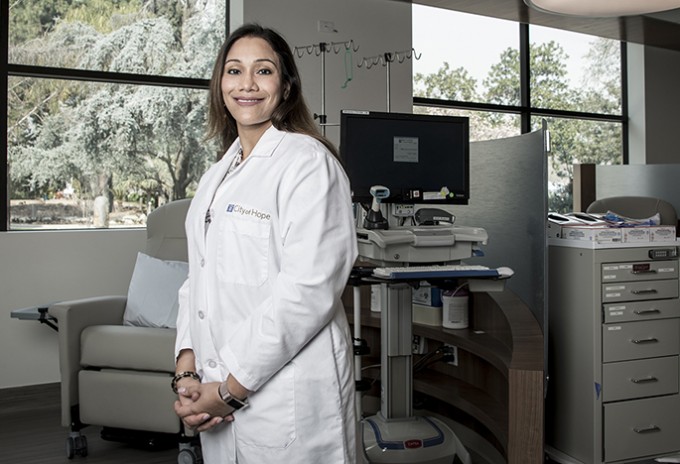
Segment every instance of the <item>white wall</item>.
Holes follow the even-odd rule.
[[[144,230],[10,232],[0,234],[0,332],[0,364],[4,373],[0,378],[0,388],[55,382],[60,381],[58,359],[57,334],[47,326],[31,321],[14,319],[9,316],[13,309],[43,305],[47,303],[92,296],[126,294],[137,252],[144,249],[146,235]]]
[[[680,161],[680,92],[678,92],[678,82],[680,82],[680,52],[652,47],[645,47],[645,85],[646,129],[646,164],[676,163]]]
[[[34,322],[10,319],[11,310],[55,301],[100,295],[126,294],[137,251],[144,249],[145,230],[118,231],[16,232],[0,233],[0,361],[4,374],[0,378],[0,388],[55,382],[59,382],[57,335],[52,329]],[[352,81],[343,89],[346,78],[344,49],[340,54],[326,53],[326,112],[329,123],[339,123],[340,109],[362,109],[384,111],[386,107],[386,68],[381,66],[368,70],[355,67],[361,58],[411,48],[411,3],[388,0],[247,0],[231,10],[232,22],[242,15],[246,21],[255,21],[280,31],[292,46],[344,41],[352,39],[360,49],[353,54]],[[391,66],[391,111],[410,112],[412,103],[411,66],[409,61]],[[321,56],[307,55],[297,60],[301,72],[305,96],[312,112],[320,113],[321,75]],[[316,30],[319,19],[334,22],[337,33],[321,33]],[[338,127],[327,129],[327,136],[337,144],[339,135]]]
[[[363,58],[412,48],[411,3],[391,0],[297,0],[291,1],[269,0],[245,1],[244,21],[255,22],[277,29],[292,47],[353,40],[359,51],[352,53],[353,65],[350,69],[354,77],[343,90],[342,86],[346,83],[345,56],[344,48],[337,54],[331,52],[325,54],[325,67],[326,113],[329,123],[338,123],[341,109],[359,109],[379,111],[387,111],[387,88],[386,67],[377,66],[370,69],[356,67]],[[395,62],[390,67],[391,96],[390,105],[393,112],[412,112],[412,68],[410,60],[400,64]],[[302,76],[303,92],[312,113],[321,113],[321,57],[313,54],[296,59]],[[332,21],[338,33],[320,33],[317,27],[319,20]],[[339,128],[328,126],[326,134],[334,143],[339,144]]]

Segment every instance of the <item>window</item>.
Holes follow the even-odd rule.
[[[147,211],[158,204],[192,195],[199,177],[215,156],[216,148],[204,140],[208,80],[219,48],[225,37],[227,25],[226,0],[206,2],[171,0],[98,0],[78,1],[46,0],[19,2],[1,1],[3,17],[7,18],[7,62],[2,64],[6,80],[7,102],[6,112],[7,130],[2,161],[7,167],[3,181],[10,198],[1,197],[4,230],[144,226]]]
[[[539,108],[579,111],[583,112],[620,115],[622,111],[621,70],[620,43],[616,41],[539,26],[531,26],[531,65],[532,75],[531,84],[532,106]]]
[[[548,123],[552,144],[549,162],[549,206],[551,210],[564,212],[572,209],[572,172],[574,163],[620,164],[627,158],[625,141],[626,115],[623,100],[622,72],[625,56],[620,42],[585,35],[478,16],[413,4],[413,48],[424,57],[414,62],[414,112],[443,113],[468,115],[471,119],[471,134],[473,140],[507,137],[539,128],[544,118]]]
[[[413,4],[413,47],[420,55],[420,59],[414,61],[414,96],[469,102],[489,101],[494,98],[501,99],[507,105],[520,105],[520,100],[517,92],[504,95],[496,94],[502,81],[504,88],[519,89],[519,43],[516,23],[468,14],[461,13]],[[488,31],[493,31],[491,38]]]
[[[549,205],[551,210],[561,212],[570,212],[573,208],[573,165],[587,163],[606,165],[621,164],[621,156],[622,124],[618,122],[600,121],[581,119],[550,117],[546,117],[547,126],[550,130],[551,136],[551,151],[548,162],[548,175]],[[532,126],[534,130],[540,128],[541,120],[534,118]]]

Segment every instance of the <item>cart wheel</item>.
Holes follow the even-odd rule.
[[[178,455],[178,461],[177,459],[178,464],[198,464],[197,457],[195,453],[190,449],[182,449]]]

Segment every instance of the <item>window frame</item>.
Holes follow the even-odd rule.
[[[521,121],[521,134],[531,132],[531,123],[532,117],[551,117],[622,123],[622,164],[628,164],[629,152],[628,133],[629,135],[628,114],[627,81],[627,50],[625,42],[620,41],[621,59],[621,97],[622,107],[620,115],[540,108],[531,107],[530,70],[530,25],[525,23],[519,23],[520,81],[520,105],[507,105],[427,98],[413,96],[413,106],[435,107],[519,114]]]
[[[144,85],[205,90],[209,89],[210,79],[176,77],[148,74],[135,74],[67,68],[61,68],[13,64],[9,63],[9,0],[0,0],[0,66],[0,89],[6,97],[8,90],[9,77],[25,77],[62,80],[74,80],[88,82],[97,82],[115,84]],[[2,165],[0,181],[0,232],[13,232],[10,228],[8,152],[8,136],[6,128],[0,135],[0,161]],[[229,35],[230,14],[229,0],[225,0],[225,38]],[[7,122],[8,114],[8,108],[5,104],[0,106],[0,120]],[[50,232],[58,229],[45,229],[40,232]]]

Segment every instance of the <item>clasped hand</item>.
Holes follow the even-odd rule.
[[[224,421],[233,421],[233,408],[224,403],[221,398],[218,390],[220,383],[218,382],[202,383],[195,381],[190,383],[188,382],[178,388],[178,399],[175,403],[174,408],[177,415],[179,416],[186,426],[199,432],[210,430]]]

